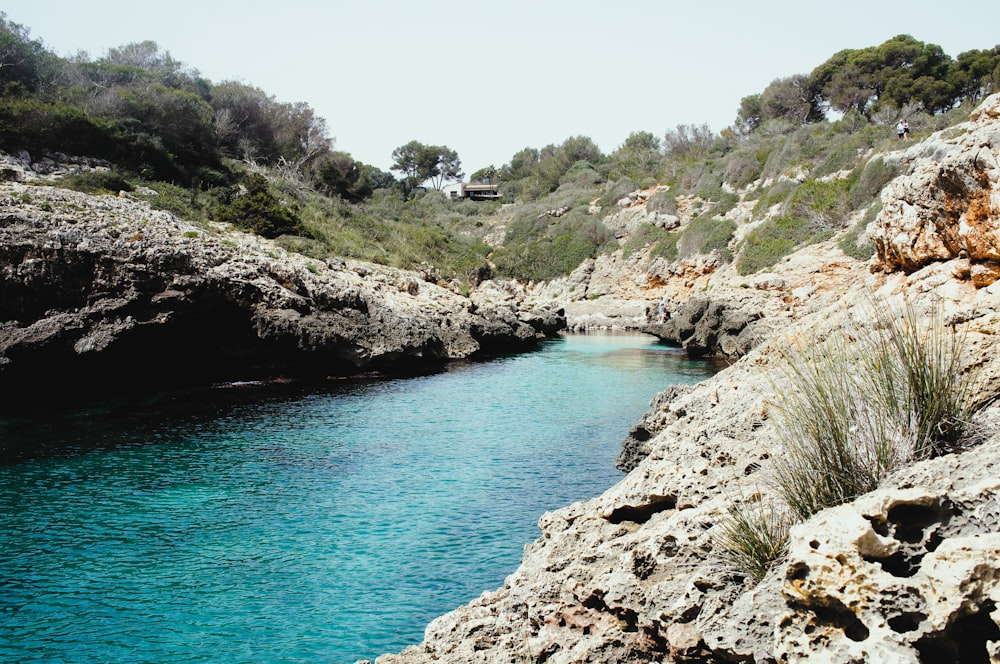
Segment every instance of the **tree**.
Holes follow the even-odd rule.
[[[34,92],[43,84],[43,71],[48,61],[57,59],[46,50],[41,41],[30,39],[30,30],[8,20],[5,13],[0,12],[0,94],[5,95],[23,92]]]
[[[974,50],[961,53],[953,65],[948,79],[955,85],[958,95],[963,99],[976,102],[1000,89],[1000,45],[988,50]]]
[[[611,171],[614,178],[628,177],[637,180],[654,175],[663,157],[661,140],[650,132],[646,131],[632,132],[624,142],[610,157],[614,165]]]
[[[499,179],[500,172],[494,165],[489,165],[489,166],[479,169],[470,176],[470,181],[475,182],[493,184]]]
[[[668,130],[665,135],[664,142],[666,153],[671,156],[678,157],[695,157],[706,154],[716,137],[708,125],[680,124],[673,130]]]
[[[735,131],[739,134],[744,135],[748,135],[755,131],[764,122],[764,111],[761,93],[742,97],[734,126]]]
[[[784,119],[798,126],[809,122],[821,120],[823,116],[817,100],[817,93],[812,84],[810,77],[803,75],[795,75],[790,77],[777,79],[770,83],[760,97],[760,104],[764,119]]]
[[[457,152],[445,146],[426,145],[415,140],[395,149],[392,154],[393,162],[392,170],[402,173],[404,177],[404,186],[408,193],[425,182],[430,181],[434,188],[440,190],[446,180],[462,179],[461,164]]]
[[[908,35],[899,35],[876,47],[840,51],[814,70],[811,75],[811,87],[833,109],[844,112],[854,109],[868,118],[883,105],[890,104],[898,109],[915,102],[932,114],[951,108],[958,96],[959,89],[951,78],[952,62],[939,46],[921,42]]]

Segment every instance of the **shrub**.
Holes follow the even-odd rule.
[[[974,395],[974,374],[961,372],[960,361],[964,338],[946,327],[939,309],[932,310],[927,326],[919,325],[914,308],[908,303],[898,314],[884,302],[871,302],[869,318],[874,322],[874,329],[834,334],[822,343],[806,342],[784,351],[784,374],[789,386],[776,404],[779,433],[786,455],[778,461],[776,478],[780,495],[798,517],[804,519],[824,508],[843,503],[874,489],[891,472],[916,459],[954,451],[971,439],[970,420],[983,402]]]
[[[669,261],[676,261],[678,257],[678,243],[679,233],[668,232],[658,241],[653,246],[650,252],[650,257],[662,257]]]
[[[848,192],[851,183],[846,179],[837,178],[821,181],[813,179],[807,180],[792,191],[785,208],[785,215],[809,219],[812,232],[841,228],[849,211]]]
[[[620,179],[606,187],[604,192],[598,201],[598,205],[603,210],[613,211],[614,207],[618,200],[639,189],[639,186],[632,180],[626,177]]]
[[[747,275],[772,266],[799,246],[811,244],[831,236],[830,231],[814,232],[812,226],[807,219],[787,216],[779,216],[767,220],[747,234],[742,244],[739,257],[736,263],[737,270],[740,275]]]
[[[656,192],[647,201],[647,211],[652,212],[670,215],[677,215],[676,194],[671,190]]]
[[[753,210],[753,217],[758,218],[764,215],[774,206],[787,201],[791,193],[798,185],[793,181],[782,179],[775,183],[771,186],[758,190],[758,198]]]
[[[626,258],[643,248],[650,245],[656,245],[669,234],[665,229],[649,224],[642,224],[636,230],[622,246],[622,253],[624,258]],[[676,245],[676,239],[674,243]]]
[[[720,524],[712,543],[723,560],[758,583],[785,551],[792,520],[790,515],[771,504],[765,505],[758,494],[752,503],[731,501],[727,516]]]
[[[274,238],[284,234],[302,234],[304,230],[297,216],[277,199],[270,191],[266,178],[258,174],[250,174],[246,180],[246,193],[237,193],[227,205],[218,205],[214,211],[213,216],[220,221],[231,223],[239,228],[270,238]]]
[[[121,191],[133,191],[133,186],[119,171],[100,171],[94,170],[64,177],[59,182],[60,187],[90,194],[117,194]]]
[[[679,235],[677,242],[677,249],[679,257],[683,259],[698,254],[709,254],[717,251],[725,262],[732,261],[732,254],[728,246],[736,230],[737,224],[731,220],[725,220],[707,216],[703,216],[691,221],[688,225]]]
[[[881,203],[877,202],[868,208],[864,217],[860,220],[846,233],[838,241],[838,247],[847,255],[861,261],[866,261],[874,255],[876,249],[873,243],[866,238],[863,242],[859,242],[868,225],[872,222],[881,209]]]
[[[898,166],[886,164],[881,157],[876,157],[865,164],[861,173],[851,185],[849,193],[851,206],[857,208],[867,205],[878,196],[884,186],[899,174]]]

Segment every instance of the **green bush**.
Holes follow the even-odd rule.
[[[790,180],[782,179],[770,186],[757,191],[757,201],[752,212],[755,218],[759,218],[767,213],[773,206],[786,202],[794,189],[798,186],[798,183]]]
[[[82,109],[64,104],[53,104],[34,99],[17,99],[0,97],[0,150],[14,153],[22,149],[33,151],[55,150],[116,161],[122,156],[121,147],[116,140],[110,123],[86,115]]]
[[[983,403],[974,391],[975,374],[960,371],[964,338],[945,326],[939,310],[932,311],[927,324],[922,326],[911,304],[897,312],[885,302],[872,302],[869,315],[874,327],[834,334],[822,342],[810,340],[784,350],[784,375],[788,384],[776,406],[779,434],[786,453],[777,462],[776,480],[780,494],[797,517],[805,519],[824,508],[840,504],[876,488],[888,474],[914,460],[958,450],[971,438],[971,417]]]
[[[653,194],[647,201],[647,211],[661,214],[672,215],[677,215],[676,195],[671,189],[664,191],[659,191]]]
[[[718,252],[725,262],[731,262],[732,254],[729,248],[729,244],[737,228],[735,221],[703,216],[691,221],[688,225],[679,235],[676,243],[678,254],[681,259],[700,254],[707,254]]]
[[[782,258],[790,254],[798,247],[821,241],[833,235],[830,231],[815,231],[809,220],[797,217],[779,216],[767,220],[747,234],[742,244],[736,264],[738,273],[745,276],[773,266]]]
[[[679,233],[668,232],[659,240],[654,244],[650,252],[650,257],[661,257],[672,262],[677,260],[678,256],[678,245]]]
[[[132,191],[134,187],[122,174],[115,170],[109,171],[100,171],[94,170],[64,177],[59,182],[60,187],[90,194],[117,194],[121,191]]]
[[[851,184],[849,193],[851,206],[857,209],[867,205],[879,195],[884,186],[899,174],[898,166],[886,164],[881,157],[875,157],[866,163],[859,176]]]
[[[824,181],[808,179],[793,190],[788,200],[784,213],[789,216],[805,218],[810,220],[811,230],[816,231],[837,229],[843,227],[845,218],[850,211],[848,195],[850,183],[847,179],[838,178]]]
[[[246,192],[236,193],[228,204],[218,205],[213,212],[213,217],[219,221],[230,223],[239,228],[273,239],[284,234],[298,235],[304,233],[304,228],[295,213],[279,201],[271,192],[266,178],[258,174],[250,174],[246,179]]]
[[[874,255],[876,249],[873,243],[867,239],[863,242],[859,242],[868,225],[874,220],[881,208],[881,202],[876,202],[868,208],[864,217],[860,220],[846,233],[838,241],[838,247],[847,255],[861,261],[866,261]]]
[[[622,253],[624,258],[628,257],[647,246],[656,245],[668,235],[671,235],[665,229],[649,224],[641,224],[622,246]],[[676,237],[674,241],[675,255],[676,258]]]

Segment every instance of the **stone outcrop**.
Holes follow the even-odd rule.
[[[964,364],[982,369],[981,397],[1000,395],[1000,283],[975,277],[996,258],[973,242],[971,214],[981,239],[991,237],[982,222],[995,217],[999,172],[987,164],[1000,137],[1000,96],[993,96],[968,124],[931,137],[928,146],[908,148],[909,173],[891,184],[884,194],[885,211],[877,221],[879,256],[866,264],[843,257],[832,241],[811,247],[780,262],[770,274],[747,280],[722,270],[682,283],[662,284],[671,302],[684,302],[697,287],[711,303],[744,296],[759,304],[761,342],[716,376],[693,387],[664,392],[631,434],[619,463],[631,471],[604,495],[543,515],[540,538],[526,548],[522,565],[497,589],[429,624],[423,643],[377,659],[378,664],[438,662],[759,662],[983,662],[1000,660],[1000,563],[999,405],[988,406],[976,419],[984,441],[970,450],[919,462],[892,475],[878,491],[819,514],[792,530],[788,555],[756,585],[727,565],[716,552],[717,529],[732,503],[772,500],[776,456],[782,453],[772,418],[773,404],[785,385],[780,349],[792,343],[821,338],[839,328],[869,325],[871,296],[899,303],[905,298],[920,312],[937,307],[968,343]],[[930,202],[914,215],[917,197]]]
[[[913,163],[913,169],[909,177],[894,180],[883,190],[883,210],[877,218],[870,236],[878,250],[883,269],[913,271],[931,262],[965,257],[977,264],[975,277],[981,286],[991,283],[1000,275],[1000,188],[996,185],[1000,177],[1000,140],[995,129],[996,120],[1000,120],[1000,105],[994,96],[974,112],[970,123],[960,128],[940,133],[908,150],[902,161]]]
[[[728,303],[700,298],[686,300],[676,311],[664,313],[669,319],[648,325],[642,329],[669,344],[681,347],[692,357],[700,357],[708,355],[735,358],[743,356],[759,342],[761,336],[757,329],[757,323],[763,316],[762,311],[754,308],[736,307]]]
[[[468,299],[412,273],[354,261],[319,261],[286,252],[272,242],[234,231],[193,226],[139,202],[114,196],[95,197],[56,188],[7,183],[0,188],[0,388],[6,396],[26,398],[193,382],[283,376],[325,377],[374,370],[389,370],[527,347],[566,324],[561,312],[552,308],[529,311],[517,297]]]

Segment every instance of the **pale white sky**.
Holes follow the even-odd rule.
[[[762,91],[772,79],[810,71],[840,49],[874,46],[900,33],[940,46],[952,57],[971,49],[989,49],[1000,42],[1000,3],[996,0],[923,0],[889,3],[872,0],[735,2],[727,0],[499,0],[438,3],[395,0],[175,0],[154,3],[131,0],[6,0],[2,11],[62,56],[85,50],[95,59],[116,46],[149,39],[215,83],[234,78],[261,88],[283,102],[305,101],[327,120],[337,148],[387,171],[393,149],[411,140],[446,145],[459,153],[466,174],[490,164],[500,166],[522,147],[541,147],[578,135],[591,136],[604,152],[613,152],[633,130],[660,134],[679,125],[708,123],[715,132],[733,123],[742,97]]]

